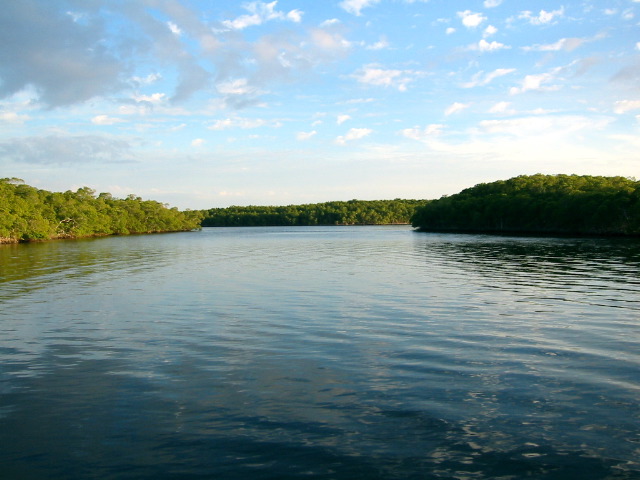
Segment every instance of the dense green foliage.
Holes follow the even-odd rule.
[[[383,224],[399,224],[408,223],[416,207],[424,205],[427,201],[397,199],[393,200],[363,201],[359,200],[339,201],[315,204],[280,206],[258,206],[218,208],[210,209],[205,215],[202,226],[282,226],[323,225]]]
[[[145,233],[191,230],[198,227],[202,218],[201,213],[193,211],[181,212],[174,208],[168,208],[159,202],[147,200],[131,195],[124,199],[117,199],[106,193],[102,193],[96,197],[94,191],[86,187],[79,189],[75,192],[56,193],[38,189],[24,184],[20,179],[0,179],[0,243],[51,239],[56,238],[73,238],[99,235]]]
[[[451,196],[435,200],[417,209],[411,220],[413,226],[426,231],[453,231],[543,233],[600,235],[640,235],[640,181],[622,177],[582,176],[574,175],[539,175],[521,176],[507,180],[478,185]]]

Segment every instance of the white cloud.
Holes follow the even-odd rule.
[[[338,5],[342,8],[349,13],[359,16],[361,15],[361,10],[376,4],[381,0],[344,0]]]
[[[445,109],[444,114],[447,116],[457,113],[458,113],[467,108],[471,105],[469,104],[464,104],[459,102],[455,102]]]
[[[456,32],[456,29],[452,27],[448,27],[446,30],[446,34],[448,35],[452,34]]]
[[[483,72],[479,72],[473,76],[472,81],[462,84],[462,88],[471,88],[479,86],[484,86],[492,82],[495,79],[507,75],[516,71],[517,70],[512,68],[510,69],[500,68],[486,74]]]
[[[381,37],[379,41],[373,44],[369,45],[366,46],[366,49],[371,50],[381,50],[389,47],[389,43],[386,37]]]
[[[456,136],[444,137],[436,136],[415,138],[424,143],[430,150],[441,158],[459,158],[487,159],[493,165],[499,164],[508,165],[517,170],[522,167],[529,168],[557,170],[558,166],[573,170],[600,168],[605,162],[601,158],[616,158],[606,147],[600,148],[589,143],[591,139],[602,138],[602,134],[612,121],[612,118],[575,115],[547,115],[543,116],[529,116],[511,119],[482,121],[468,131],[471,135],[458,141]],[[619,157],[630,166],[635,165],[625,158],[633,158],[632,149],[625,146]]]
[[[128,86],[123,80],[128,72],[130,54],[123,49],[114,55],[115,48],[107,47],[115,43],[108,38],[111,34],[105,22],[97,21],[85,11],[65,14],[66,8],[57,2],[3,2],[0,20],[3,36],[0,46],[0,97],[8,97],[29,90],[35,92],[35,103],[49,107],[59,107],[82,103],[91,99],[122,90]],[[83,4],[77,4],[78,9],[91,10]],[[124,62],[119,54],[127,58]],[[133,46],[132,51],[138,50]]]
[[[132,97],[137,102],[142,103],[140,102],[150,103],[156,105],[162,103],[166,100],[166,93],[156,93],[149,95],[141,95],[137,94]]]
[[[297,140],[303,141],[307,140],[311,138],[317,134],[317,131],[313,130],[314,131],[306,132],[298,132],[296,136]]]
[[[341,23],[339,19],[335,18],[334,18],[323,21],[320,25],[320,27],[324,28],[333,26],[337,25]]]
[[[282,125],[278,122],[268,121],[264,119],[258,118],[253,119],[240,117],[236,117],[232,118],[217,120],[207,128],[211,130],[216,130],[218,131],[232,128],[249,129],[257,128],[265,126],[275,127],[279,127]]]
[[[558,133],[565,133],[590,130],[600,130],[610,123],[611,119],[567,115],[555,117],[547,115],[545,116],[532,116],[512,119],[496,120],[484,120],[479,123],[479,131],[485,133],[495,135],[507,135],[515,137],[534,137],[537,135],[547,134],[552,135]]]
[[[640,42],[637,42],[635,45],[635,49],[640,51]]]
[[[22,115],[15,112],[0,112],[0,121],[13,124],[21,124],[30,119],[29,115]]]
[[[400,91],[406,91],[408,83],[412,82],[414,78],[421,73],[410,70],[384,69],[374,65],[367,65],[359,73],[352,75],[361,83],[377,86],[390,87],[396,88]]]
[[[352,128],[343,136],[337,137],[336,142],[337,144],[342,145],[346,144],[349,141],[358,140],[363,138],[371,134],[373,130],[366,128]]]
[[[541,10],[538,15],[534,15],[531,11],[522,11],[518,18],[527,20],[530,24],[535,25],[541,25],[551,23],[556,17],[560,17],[564,15],[564,7],[561,7],[560,9],[549,12]]]
[[[516,69],[512,68],[507,69],[505,68],[499,68],[487,74],[484,79],[482,84],[485,85],[493,81],[494,79],[507,75],[516,71]]]
[[[205,142],[205,140],[201,138],[195,138],[191,143],[191,145],[195,147],[199,147],[203,145]]]
[[[469,10],[466,10],[461,12],[457,12],[458,17],[461,18],[462,23],[465,27],[470,28],[474,28],[480,25],[483,21],[487,19],[482,13],[475,13]]]
[[[481,39],[477,44],[473,44],[468,47],[469,50],[473,51],[488,52],[492,52],[505,49],[510,49],[511,47],[502,43],[496,41],[488,42],[484,39]]]
[[[371,98],[352,98],[354,99],[349,99],[344,102],[346,104],[356,104],[371,103],[375,101],[375,99]]]
[[[97,116],[92,117],[91,122],[96,125],[113,125],[115,124],[124,122],[124,120],[106,115],[97,115]]]
[[[218,195],[222,197],[240,197],[245,196],[245,192],[243,191],[236,191],[232,192],[226,191],[220,191],[219,190]]]
[[[174,23],[170,21],[166,23],[168,24],[167,25],[170,30],[174,35],[179,36],[182,34],[182,30]]]
[[[563,38],[552,44],[538,44],[528,47],[523,47],[523,50],[528,51],[565,51],[570,52],[574,50],[583,44],[586,40],[579,38]]]
[[[256,94],[261,93],[258,89],[248,84],[248,80],[245,78],[239,78],[220,83],[216,85],[217,90],[221,93],[227,95],[239,95]]]
[[[502,0],[485,0],[484,3],[484,7],[487,8],[493,8],[499,6],[502,2]]]
[[[333,32],[317,28],[310,31],[310,40],[313,45],[324,52],[332,52],[341,53],[351,47],[351,43],[345,39],[342,35],[336,32]]]
[[[614,111],[617,114],[623,114],[627,112],[640,109],[640,100],[622,100],[615,102]]]
[[[517,112],[511,107],[511,102],[502,101],[497,103],[490,108],[488,112],[496,114],[513,114]]]
[[[303,12],[297,10],[293,10],[285,14],[284,12],[275,10],[277,0],[270,3],[258,2],[243,3],[243,7],[250,13],[242,15],[233,20],[226,20],[222,22],[225,27],[234,30],[241,30],[253,26],[257,26],[272,20],[288,20],[297,23],[301,21]]]
[[[342,114],[344,115],[339,115],[336,120],[336,122],[339,126],[340,125],[346,121],[350,120],[351,118],[351,116],[347,114]]]
[[[410,128],[402,130],[401,134],[405,137],[409,138],[414,140],[423,141],[427,139],[441,134],[444,126],[441,124],[430,124],[423,128],[418,127]]]
[[[487,26],[483,33],[483,37],[485,37],[485,38],[493,35],[497,33],[498,29],[492,25],[488,25],[490,26]]]
[[[55,135],[23,137],[6,140],[0,143],[0,154],[4,159],[18,163],[53,164],[85,164],[93,162],[108,163],[118,163],[133,160],[132,147],[132,141],[128,139],[94,135],[66,135],[59,134]]]
[[[521,87],[512,87],[509,93],[513,95],[530,91],[547,91],[558,90],[561,86],[553,85],[546,86],[546,84],[550,83],[556,78],[556,74],[562,69],[559,67],[550,72],[539,74],[534,74],[525,76],[521,83]]]
[[[161,79],[162,77],[160,74],[156,73],[152,73],[144,77],[135,76],[131,79],[135,84],[140,85],[146,85],[151,84]]]
[[[294,22],[295,23],[300,23],[302,20],[303,12],[299,10],[295,9],[290,11],[286,14],[286,18]]]

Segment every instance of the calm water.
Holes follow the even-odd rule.
[[[521,238],[418,233],[404,227],[352,227],[209,229],[198,232],[0,247],[0,477],[11,479],[277,479],[312,478],[337,479],[640,479],[640,240]]]

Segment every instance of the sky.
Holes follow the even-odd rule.
[[[18,177],[33,186],[52,191],[75,190],[84,186],[122,198],[132,193],[186,210],[240,205],[289,205],[353,199],[435,199],[481,183],[538,173],[640,177],[640,0],[470,0],[280,0],[276,1],[172,0],[23,0],[2,2],[0,13],[0,177]]]

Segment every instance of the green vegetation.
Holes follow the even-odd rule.
[[[504,181],[476,185],[457,194],[432,201],[417,209],[411,220],[412,225],[424,231],[457,231],[499,233],[537,233],[593,235],[640,235],[640,183],[634,179],[619,177],[564,175],[538,175],[520,176]]]
[[[396,200],[363,201],[359,200],[339,201],[315,204],[280,206],[258,206],[218,208],[211,209],[206,212],[202,225],[206,227],[237,226],[301,226],[324,225],[342,225],[407,224],[416,207],[424,205],[427,201],[394,199]]]
[[[451,196],[433,200],[385,200],[371,201],[353,200],[301,205],[277,206],[257,206],[218,208],[202,211],[180,211],[157,202],[130,195],[124,199],[117,199],[107,192],[98,194],[86,187],[62,193],[49,192],[26,185],[21,179],[9,178],[0,179],[0,243],[95,236],[192,230],[204,226],[277,226],[411,224],[422,231],[604,235],[640,235],[640,182],[630,178],[568,175],[546,175],[538,174],[478,185]]]
[[[75,192],[56,193],[38,189],[24,184],[22,180],[13,178],[0,179],[0,243],[9,243],[60,238],[73,238],[104,235],[183,231],[198,228],[202,218],[201,212],[193,211],[181,212],[174,208],[168,208],[159,202],[147,200],[131,195],[124,199],[116,199],[108,193],[101,193],[96,197],[94,191],[86,187],[79,189]]]

